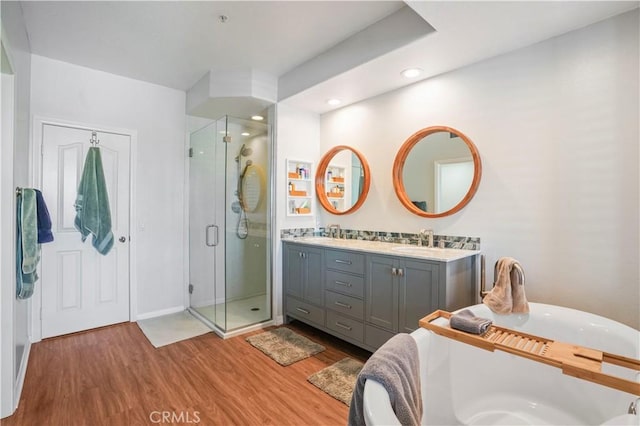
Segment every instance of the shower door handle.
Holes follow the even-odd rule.
[[[218,240],[218,226],[216,225],[207,225],[205,231],[205,237],[206,241],[205,242],[207,246],[212,247],[217,246],[219,241]],[[214,228],[214,234],[213,243],[210,243],[210,230]]]

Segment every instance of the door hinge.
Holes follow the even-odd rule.
[[[193,148],[189,148],[188,155],[190,158],[193,157]]]
[[[231,136],[227,135],[223,137],[223,142],[227,143],[231,143],[232,141],[232,140]]]
[[[188,290],[189,294],[192,294],[194,289],[194,288],[193,284],[189,284],[188,286]]]

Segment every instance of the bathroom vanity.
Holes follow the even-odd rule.
[[[401,332],[409,333],[417,328],[420,319],[437,309],[452,311],[475,303],[479,250],[441,249],[372,241],[336,239],[323,237],[300,237],[283,240],[283,285],[285,322],[296,319],[371,351],[375,350],[395,334]]]

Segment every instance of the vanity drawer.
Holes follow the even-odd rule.
[[[363,336],[364,326],[362,321],[359,321],[337,313],[327,309],[327,320],[326,327],[331,330],[350,338],[362,342],[363,340]]]
[[[325,310],[316,306],[302,301],[291,296],[287,296],[286,301],[286,313],[296,317],[298,319],[311,321],[320,325],[324,325],[325,314]]]
[[[325,270],[325,288],[331,290],[361,298],[364,297],[364,277],[352,275],[330,270]]]
[[[362,300],[330,291],[325,291],[325,307],[349,316],[351,316],[364,321],[364,304]]]
[[[364,274],[364,255],[362,254],[347,252],[340,250],[325,250],[325,264],[327,268],[358,274]]]

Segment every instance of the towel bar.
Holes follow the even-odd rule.
[[[490,291],[486,290],[486,282],[485,259],[485,255],[481,255],[481,278],[480,295],[481,301]],[[516,271],[520,276],[520,282],[524,287],[525,280],[525,276],[524,271],[520,264],[516,263],[513,266]],[[495,285],[495,278],[497,274],[497,268],[498,262],[496,261],[494,268],[494,281],[493,285]]]
[[[16,196],[18,197],[22,195],[22,188],[20,187],[16,187]]]

